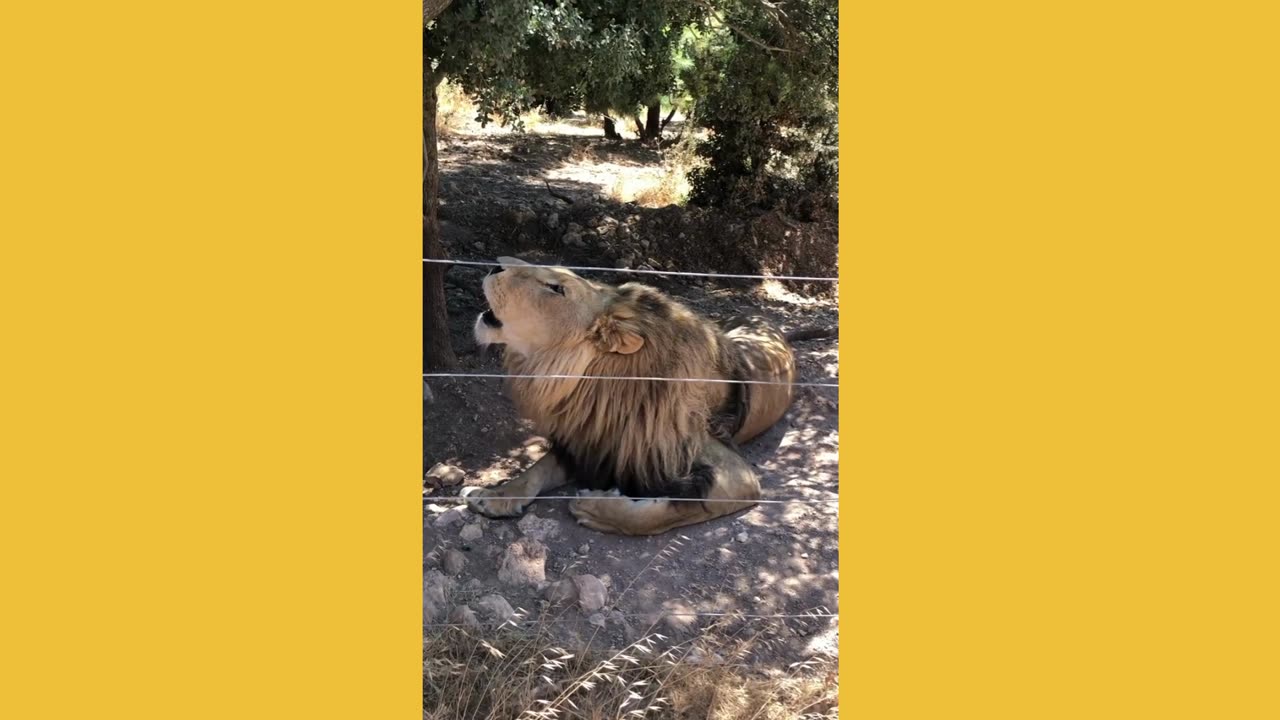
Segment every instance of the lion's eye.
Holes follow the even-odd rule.
[[[562,285],[548,283],[544,285],[550,290],[560,295],[564,295],[564,289]]]

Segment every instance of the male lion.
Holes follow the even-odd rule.
[[[616,287],[587,280],[565,269],[533,266],[514,258],[498,258],[502,269],[486,276],[482,286],[490,308],[477,318],[474,333],[480,345],[505,344],[505,367],[511,375],[580,375],[625,378],[685,378],[780,383],[756,384],[618,379],[511,379],[508,386],[519,411],[550,441],[550,451],[520,476],[492,489],[476,489],[466,496],[472,509],[488,517],[518,516],[538,493],[573,482],[586,489],[569,506],[580,524],[600,531],[631,535],[653,535],[747,509],[759,498],[760,488],[755,470],[729,445],[754,439],[780,419],[792,402],[796,363],[786,337],[760,317],[744,316],[718,327],[654,288],[632,282]],[[737,502],[694,502],[687,499],[733,500]]]

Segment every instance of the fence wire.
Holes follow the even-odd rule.
[[[564,269],[576,272],[605,272],[675,276],[718,278],[723,279],[746,279],[812,282],[838,282],[838,277],[797,276],[791,275],[736,274],[683,271],[654,270],[610,267],[527,264],[521,267],[535,267],[553,269]],[[487,261],[478,261],[424,258],[423,263],[493,267],[503,267],[502,263]]]

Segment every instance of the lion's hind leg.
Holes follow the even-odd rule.
[[[515,517],[521,515],[534,498],[542,492],[562,486],[568,481],[566,471],[554,454],[549,452],[541,458],[520,475],[494,488],[469,488],[465,496],[472,511],[491,518]]]
[[[603,532],[626,535],[657,535],[673,529],[703,522],[753,507],[760,494],[758,477],[749,462],[715,439],[709,441],[698,461],[709,468],[711,483],[703,499],[631,498],[620,495],[617,491],[587,491],[570,503],[570,511],[582,525]]]

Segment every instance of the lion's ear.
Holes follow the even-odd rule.
[[[644,344],[644,338],[638,334],[631,332],[624,332],[619,334],[618,338],[610,352],[622,354],[633,354],[642,348]]]
[[[638,351],[643,347],[645,340],[634,323],[629,320],[630,313],[624,310],[607,315],[598,320],[593,331],[598,347],[605,352],[630,355]]]

